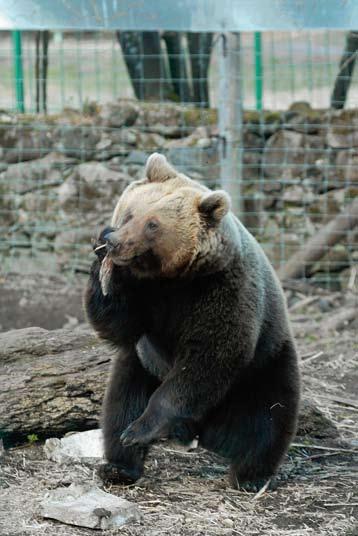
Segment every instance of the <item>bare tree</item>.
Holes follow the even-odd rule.
[[[211,51],[213,33],[189,33],[188,36],[189,52],[190,56],[192,80],[192,96],[193,94],[192,102],[204,108],[209,107],[209,94],[208,75]]]
[[[40,112],[47,113],[47,83],[48,61],[48,51],[50,32],[46,30],[44,31],[37,31],[35,34],[35,42],[36,50],[35,69],[36,91],[36,113]]]
[[[133,86],[136,97],[140,100],[154,100],[159,98],[168,99],[171,93],[171,86],[168,80],[162,49],[161,40],[160,36],[158,32],[117,32],[117,37],[122,49],[123,54]]]
[[[192,102],[199,106],[209,107],[208,75],[212,44],[212,33],[191,33],[185,34],[177,32],[165,32],[161,34],[157,32],[117,32],[117,37],[121,47],[136,97],[141,100],[174,100],[182,102]]]
[[[345,48],[340,61],[339,71],[335,81],[334,87],[331,98],[331,108],[340,109],[344,108],[353,73],[356,60],[358,53],[358,31],[350,31],[347,35]]]

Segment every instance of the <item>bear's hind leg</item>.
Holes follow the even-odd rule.
[[[121,433],[144,412],[150,397],[158,385],[158,381],[143,368],[134,347],[129,349],[122,349],[114,364],[104,401],[102,413],[102,426],[104,438],[104,446],[107,463],[103,464],[99,470],[99,474],[103,480],[120,483],[130,483],[139,479],[143,472],[145,458],[148,448],[136,446],[130,447],[123,447],[120,440]]]
[[[254,492],[258,491],[270,480],[270,489],[275,487],[275,475],[287,450],[296,426],[296,401],[286,398],[285,402],[270,402],[269,396],[266,402],[257,400],[246,391],[246,398],[234,396],[225,402],[221,407],[214,410],[203,425],[200,437],[200,445],[230,460],[230,483],[235,488]]]

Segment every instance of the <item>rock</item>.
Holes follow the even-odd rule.
[[[345,189],[339,190],[332,190],[324,194],[316,195],[313,202],[307,207],[307,211],[311,221],[316,224],[323,224],[328,222],[334,218],[341,210],[345,202]],[[324,207],[324,210],[321,208]]]
[[[82,281],[70,282],[68,278],[41,273],[24,276],[24,273],[8,273],[0,279],[0,329],[4,331],[32,326],[36,322],[37,327],[42,327],[50,330],[62,327],[66,320],[68,314],[76,315],[80,322],[84,322],[84,312],[81,304],[84,284]],[[44,268],[48,270],[48,266],[44,264]]]
[[[262,151],[264,147],[265,143],[265,138],[252,132],[248,129],[244,127],[243,134],[243,140],[242,138],[243,147],[244,151],[251,151],[255,150],[258,151]]]
[[[303,205],[306,206],[314,202],[315,198],[313,192],[302,187],[297,185],[298,186],[293,186],[285,189],[282,196],[282,200],[285,206],[290,206],[288,205],[295,206],[299,206]]]
[[[335,439],[339,437],[339,433],[337,428],[333,422],[329,419],[310,401],[305,399],[301,401],[298,425],[297,436],[301,437],[308,436],[319,439]]]
[[[82,463],[89,464],[97,464],[101,462],[104,457],[102,433],[100,429],[76,433],[70,433],[61,439],[55,438],[47,439],[44,446],[45,453],[48,459],[55,461],[60,464]]]
[[[234,526],[234,521],[232,519],[228,518],[224,518],[222,522],[225,527],[229,528],[233,528]]]
[[[0,205],[8,225],[13,223],[24,224],[34,221],[38,222],[39,217],[39,213],[44,214],[50,212],[53,218],[54,211],[55,197],[49,194],[49,190],[53,187],[60,186],[72,169],[72,161],[64,156],[57,153],[50,153],[43,158],[26,162],[22,162],[15,164],[10,164],[5,172],[1,175],[0,194]]]
[[[184,134],[182,130],[183,122],[183,118],[181,115],[181,108],[175,104],[155,103],[146,103],[141,109],[137,124],[143,127],[143,129],[160,135],[166,137],[179,137]]]
[[[326,141],[329,146],[336,149],[348,149],[354,147],[358,147],[358,110],[353,109],[334,112],[332,112],[329,127],[327,132]]]
[[[203,181],[209,186],[214,186],[219,183],[220,171],[220,164],[218,143],[216,141],[209,149],[202,149],[198,147],[172,147],[166,151],[166,155],[169,161],[182,172],[187,174],[192,177]]]
[[[343,150],[338,152],[336,160],[336,167],[335,171],[339,173],[342,181],[342,186],[345,184],[358,185],[358,151],[350,150]]]
[[[293,130],[307,134],[317,134],[320,132],[324,118],[323,110],[312,109],[309,103],[303,101],[293,103],[289,108],[289,109],[284,115],[284,121],[285,127]]]
[[[126,524],[132,522],[139,522],[142,517],[136,505],[133,504],[126,500],[103,491],[96,486],[71,484],[68,488],[62,488],[52,491],[49,496],[44,499],[41,504],[41,513],[43,517],[53,519],[71,525],[103,530],[121,527]]]
[[[217,122],[217,111],[212,109],[201,109],[187,106],[183,106],[171,103],[162,103],[145,103],[141,105],[141,110],[136,125],[141,127],[141,130],[156,133],[167,138],[178,138],[190,134],[195,128],[203,125],[212,126],[216,126]]]
[[[109,202],[107,209],[112,208],[114,200],[118,198],[131,179],[126,175],[120,172],[110,169],[102,163],[94,162],[79,164],[71,176],[58,188],[58,201],[60,205],[64,210],[69,211],[79,210],[84,211],[100,209],[103,202]]]
[[[25,163],[21,162],[15,164],[9,165],[7,169],[2,176],[2,182],[8,185],[12,193],[24,194],[28,192],[40,190],[61,184],[72,168],[74,160],[67,158],[63,155],[53,152],[40,159],[33,160]]]
[[[114,129],[109,132],[108,131],[108,135],[111,139],[113,143],[118,144],[124,144],[130,146],[135,146],[137,142],[137,137],[138,129],[134,128],[126,128],[124,127],[120,129]]]
[[[134,125],[137,119],[139,112],[139,108],[138,104],[134,101],[121,99],[117,101],[108,103],[103,106],[100,115],[100,119],[103,124],[110,127],[114,127],[118,128],[124,126],[130,126]]]
[[[244,215],[243,220],[245,225],[250,231],[256,235],[260,232],[260,230],[265,224],[267,219],[267,215],[263,209],[264,203],[264,194],[260,192],[249,193],[248,191],[245,191],[244,200]]]
[[[55,129],[55,144],[54,146],[57,151],[68,156],[76,158],[81,161],[90,159],[95,153],[97,143],[100,141],[101,135],[99,129],[91,125],[84,125],[76,126],[78,125],[61,125]]]
[[[157,133],[144,132],[138,131],[136,138],[136,145],[139,149],[148,150],[150,153],[164,146],[165,142],[165,138]]]
[[[255,151],[244,150],[243,156],[242,173],[243,181],[254,181],[254,185],[257,191],[257,182],[260,178],[261,172],[261,154]]]
[[[128,165],[136,165],[143,166],[145,165],[149,155],[149,153],[142,151],[138,150],[134,150],[132,151],[131,151],[127,158],[125,160],[125,164]]]
[[[31,125],[27,125],[20,123],[2,124],[0,130],[0,147],[3,151],[2,159],[9,163],[17,163],[23,161],[31,160],[40,158],[49,152],[52,145],[52,134],[50,129],[44,124],[34,121]]]
[[[81,228],[78,228],[76,223],[70,228],[58,233],[55,238],[53,244],[53,248],[56,254],[57,266],[63,271],[70,270],[71,272],[76,271],[83,273],[89,273],[90,267],[93,260],[93,255],[91,243],[93,238],[97,235],[101,226],[101,220],[110,221],[112,211],[107,209],[106,213],[103,210],[99,219],[97,212],[88,212],[85,219],[90,218],[92,221],[88,223],[84,220]],[[95,226],[92,224],[95,219]]]
[[[105,149],[107,149],[112,145],[112,141],[110,138],[106,137],[102,137],[102,138],[96,145],[96,151],[101,151]]]
[[[321,138],[317,136],[310,136],[297,132],[286,130],[280,130],[270,137],[265,146],[263,156],[263,170],[266,176],[271,177],[282,178],[302,176],[306,176],[311,166],[314,167],[315,163],[323,154],[323,147]]]
[[[165,141],[159,135],[140,133],[137,129],[124,127],[119,129],[106,130],[102,135],[100,142],[96,146],[96,160],[107,160],[114,157],[121,156],[127,156],[130,151],[135,147],[142,147],[142,145],[150,145],[156,147],[160,147]]]
[[[166,149],[174,148],[191,147],[196,147],[205,148],[210,147],[211,143],[209,138],[209,143],[207,146],[207,141],[200,143],[204,140],[208,140],[208,133],[206,127],[198,127],[188,136],[186,137],[168,141],[164,144]]]

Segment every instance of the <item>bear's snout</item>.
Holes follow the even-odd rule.
[[[112,252],[110,251],[116,250],[117,254],[121,249],[122,245],[116,232],[110,231],[104,236],[106,243],[107,247],[107,251]]]

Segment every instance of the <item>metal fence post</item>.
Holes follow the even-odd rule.
[[[242,171],[242,124],[243,120],[240,63],[240,33],[228,32],[221,35],[219,57],[220,71],[218,115],[219,117],[219,130],[221,142],[220,155],[220,177],[221,187],[227,191],[230,195],[232,200],[232,210],[238,217],[242,216],[242,197],[241,193]]]
[[[21,31],[12,31],[13,50],[14,72],[15,89],[16,101],[16,110],[24,114],[25,109],[24,102],[24,82],[23,75],[22,52],[22,48]]]
[[[256,108],[259,112],[262,110],[263,100],[263,80],[262,57],[262,47],[261,32],[255,32],[254,37],[254,41],[255,45],[254,49],[255,53],[255,84],[256,104]]]

